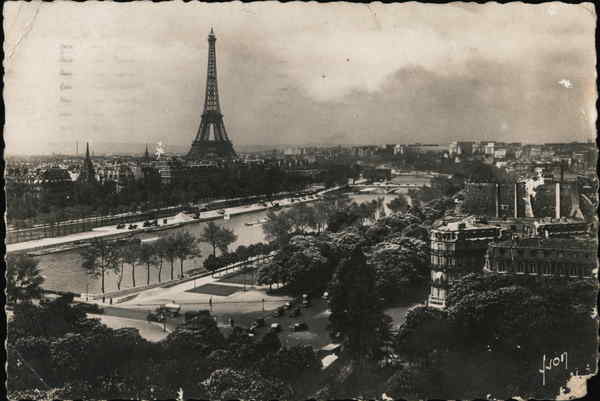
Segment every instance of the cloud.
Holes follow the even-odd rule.
[[[123,140],[189,146],[197,131],[204,100],[208,32],[213,25],[217,36],[217,57],[220,95],[226,126],[235,144],[344,143],[447,142],[459,139],[482,139],[551,141],[593,137],[596,112],[594,18],[583,8],[560,3],[558,15],[548,16],[548,5],[498,4],[433,5],[416,3],[359,5],[355,4],[250,3],[210,4],[179,3],[80,4],[42,3],[35,25],[7,67],[5,76],[7,112],[5,138],[9,151],[43,151],[45,143],[57,140],[72,141],[91,136],[100,141]],[[72,46],[69,55],[73,72],[69,90],[59,90],[65,78],[59,75],[60,44]],[[20,4],[5,5],[5,29],[10,26]],[[36,8],[24,3],[20,19],[26,22]],[[22,24],[7,32],[7,42],[13,43]],[[69,92],[72,103],[60,103],[63,93]],[[560,82],[567,77],[572,86],[568,92]]]
[[[558,81],[558,84],[564,87],[564,88],[568,88],[568,89],[573,87],[573,85],[571,81],[567,79],[560,79],[562,80]]]

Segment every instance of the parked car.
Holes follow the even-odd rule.
[[[298,322],[294,324],[293,323],[292,330],[295,332],[308,330],[308,325],[304,322]]]
[[[301,311],[300,308],[295,308],[295,310],[294,308],[290,314],[291,317],[297,317],[301,315]]]
[[[278,323],[272,323],[270,327],[270,331],[275,332],[277,332],[276,333],[281,331],[281,325]]]
[[[285,312],[285,308],[283,307],[279,307],[274,311],[273,316],[278,317],[279,317],[283,316]]]
[[[165,321],[166,320],[166,316],[161,312],[157,311],[153,311],[148,313],[147,318],[148,321],[153,321],[161,323]]]
[[[223,209],[222,209],[218,211],[218,214],[224,215],[225,214],[225,210]]]
[[[184,314],[184,321],[187,322],[192,320],[197,317],[208,313],[208,311],[204,310],[200,310],[196,311],[186,311]]]
[[[125,228],[125,224],[121,223],[117,225],[116,228],[119,229],[123,229]]]
[[[136,229],[137,229],[137,224],[130,224],[128,228],[129,230]]]
[[[265,320],[262,318],[258,318],[260,319],[256,319],[251,325],[249,329],[250,332],[254,334],[258,328],[266,326],[265,325]]]
[[[302,306],[305,308],[307,308],[311,306],[311,302],[310,299],[307,294],[303,294],[302,297]]]
[[[160,311],[167,316],[171,317],[175,317],[179,316],[181,310],[181,306],[177,304],[172,303],[168,303],[158,308],[158,311]]]

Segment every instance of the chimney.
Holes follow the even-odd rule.
[[[555,217],[558,219],[560,219],[561,215],[560,208],[560,192],[561,186],[560,188],[560,183],[556,183],[555,186]]]
[[[499,184],[495,184],[495,217],[498,218],[499,216],[499,206],[500,190],[500,186]]]
[[[514,187],[514,208],[513,213],[514,211],[514,218],[518,218],[518,198],[517,194],[518,188],[518,183],[515,182]]]

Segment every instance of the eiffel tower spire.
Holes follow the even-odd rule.
[[[231,142],[228,137],[224,124],[219,100],[216,59],[216,39],[212,27],[208,39],[209,44],[206,87],[204,107],[199,128],[191,148],[187,156],[188,159],[200,159],[211,157],[231,158],[236,156]]]

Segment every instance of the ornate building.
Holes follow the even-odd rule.
[[[212,29],[208,37],[209,46],[206,88],[204,110],[201,119],[200,126],[186,159],[197,160],[209,158],[233,158],[237,156],[228,137],[224,124],[220,106],[217,79],[216,54],[215,46],[216,38]]]
[[[493,272],[502,274],[556,276],[569,277],[594,277],[594,271],[597,267],[597,243],[591,239],[555,239],[529,238],[524,239],[505,241],[490,244],[486,256],[484,272]]]
[[[442,223],[432,229],[430,234],[431,246],[431,275],[432,281],[430,295],[428,301],[428,306],[442,308],[446,307],[447,292],[450,284],[463,275],[473,272],[481,272],[485,262],[486,251],[490,242],[501,239],[503,231],[500,227],[488,224],[471,218],[447,223]]]

